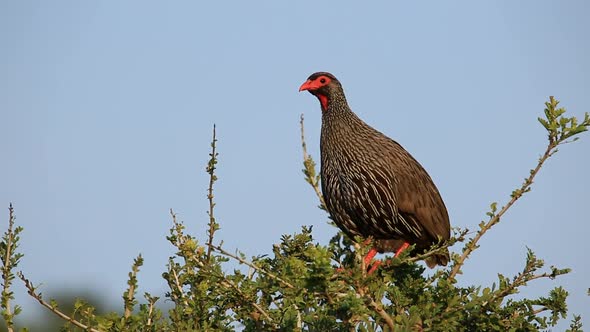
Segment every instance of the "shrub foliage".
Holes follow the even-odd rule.
[[[548,267],[529,249],[520,272],[513,276],[498,275],[498,280],[491,285],[460,286],[458,282],[465,262],[479,246],[479,240],[530,190],[534,179],[546,161],[556,153],[560,145],[577,140],[577,135],[586,130],[590,123],[589,114],[585,114],[583,121],[565,115],[565,109],[558,107],[558,101],[551,97],[545,104],[545,116],[538,119],[549,135],[546,149],[524,181],[503,204],[493,203],[476,230],[454,228],[452,240],[433,246],[429,252],[410,258],[407,251],[398,257],[392,257],[373,274],[368,276],[362,259],[371,245],[360,245],[339,232],[325,245],[314,240],[311,226],[303,226],[300,233],[282,236],[279,243],[272,247],[272,254],[248,257],[242,252],[228,252],[215,236],[219,226],[215,218],[215,191],[217,159],[215,127],[213,133],[210,157],[206,170],[210,178],[207,198],[209,202],[208,225],[202,238],[187,233],[183,224],[171,209],[172,225],[167,239],[174,250],[162,275],[169,288],[164,297],[174,304],[166,313],[158,306],[160,299],[148,293],[138,298],[138,274],[143,263],[141,255],[134,259],[128,279],[128,287],[123,295],[123,312],[98,315],[92,305],[81,300],[77,301],[72,312],[63,312],[55,301],[45,299],[23,272],[14,273],[22,256],[17,250],[22,227],[16,227],[14,211],[10,204],[8,226],[0,243],[2,274],[1,312],[7,330],[14,331],[14,318],[22,309],[11,304],[14,299],[11,286],[16,276],[24,283],[29,294],[43,306],[65,320],[63,330],[108,331],[378,331],[534,331],[550,328],[566,316],[567,291],[558,285],[545,295],[534,298],[515,299],[512,295],[536,279],[547,278],[553,279],[570,271],[566,268]],[[455,244],[461,244],[462,248],[452,254],[450,265],[427,274],[419,260]],[[304,177],[317,194],[320,208],[324,209],[315,162],[306,152],[302,117],[301,126]],[[574,315],[569,331],[581,331],[581,317]]]

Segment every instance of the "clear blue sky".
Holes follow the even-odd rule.
[[[161,274],[173,251],[164,238],[170,225],[168,210],[172,207],[192,232],[205,239],[207,176],[204,172],[213,122],[217,124],[220,157],[216,212],[222,228],[217,237],[230,249],[239,248],[249,256],[269,253],[282,234],[297,232],[302,225],[313,225],[317,240],[325,244],[336,230],[326,224],[327,216],[317,208],[316,197],[302,178],[298,119],[305,113],[310,153],[318,159],[320,114],[318,101],[307,93],[297,93],[298,87],[313,71],[331,71],[343,82],[350,105],[361,117],[405,146],[428,169],[444,197],[453,225],[475,229],[492,201],[504,202],[537,161],[545,146],[545,133],[537,121],[550,94],[556,96],[572,115],[590,111],[590,4],[579,1],[526,1],[374,2],[367,4],[321,1],[204,2],[108,1],[0,1],[0,206],[15,205],[19,224],[25,227],[20,250],[25,254],[21,267],[48,294],[67,285],[75,292],[93,286],[118,304],[133,257],[142,252],[146,261],[139,278],[141,290],[156,294],[166,289]],[[559,284],[570,292],[570,313],[584,314],[585,327],[590,326],[590,284],[588,203],[590,195],[590,135],[584,134],[579,142],[563,147],[540,173],[531,193],[482,240],[481,247],[467,263],[461,283],[491,285],[498,272],[512,276],[522,269],[528,246],[550,265],[573,268],[573,273],[553,281],[533,282],[522,295],[540,297]],[[29,314],[38,308],[19,285],[17,299]]]

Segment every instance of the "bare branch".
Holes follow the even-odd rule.
[[[47,302],[43,300],[41,294],[36,294],[35,288],[29,280],[25,278],[24,274],[19,271],[18,276],[24,283],[29,295],[36,299],[39,303],[64,320],[69,322],[74,325],[86,331],[97,332],[101,332],[101,330],[98,330],[85,325],[82,323],[62,312],[56,307]]]

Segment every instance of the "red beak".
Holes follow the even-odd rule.
[[[321,83],[317,80],[313,81],[312,80],[308,80],[302,84],[299,89],[300,92],[305,90],[309,90],[312,91],[317,89],[321,87]]]

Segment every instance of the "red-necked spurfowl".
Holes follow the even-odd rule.
[[[365,123],[349,107],[341,84],[331,73],[319,72],[311,75],[300,87],[300,91],[307,90],[319,99],[322,112],[322,122],[320,146],[321,154],[321,181],[326,207],[335,223],[350,237],[359,236],[373,239],[373,247],[365,259],[367,266],[377,252],[396,252],[396,256],[411,244],[415,244],[415,252],[423,252],[434,244],[450,238],[450,227],[448,213],[439,192],[428,173],[401,145]],[[447,251],[428,257],[425,261],[430,268],[448,263],[449,255]],[[387,112],[393,107],[386,107]]]

